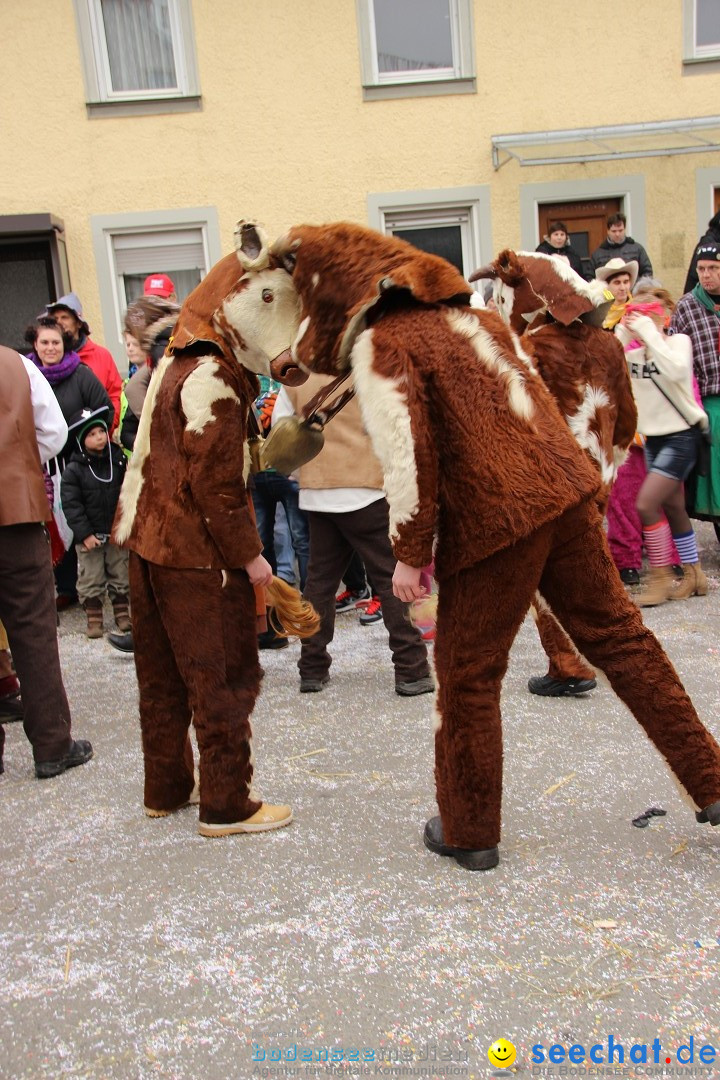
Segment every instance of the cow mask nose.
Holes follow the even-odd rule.
[[[294,360],[291,355],[290,349],[286,349],[277,357],[272,361],[270,367],[271,377],[282,384],[295,387],[301,385],[306,382],[308,378],[308,374],[302,370]]]

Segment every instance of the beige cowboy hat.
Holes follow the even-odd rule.
[[[610,260],[603,266],[596,271],[596,278],[604,282],[621,273],[627,273],[630,277],[630,289],[633,288],[637,280],[639,269],[639,263],[635,260],[626,262],[621,258],[617,257]]]

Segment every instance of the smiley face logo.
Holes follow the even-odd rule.
[[[488,1051],[488,1058],[491,1065],[501,1068],[507,1068],[513,1064],[516,1058],[516,1050],[513,1044],[506,1039],[500,1038],[495,1041],[490,1047]]]

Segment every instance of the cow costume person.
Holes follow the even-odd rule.
[[[392,541],[398,562],[394,577],[395,594],[407,602],[421,596],[420,571],[434,557],[439,590],[435,658],[437,676],[435,773],[439,815],[426,823],[425,845],[472,870],[490,869],[498,863],[502,783],[502,742],[499,698],[510,647],[538,588],[582,652],[600,668],[664,756],[705,822],[720,823],[720,748],[701,723],[670,662],[626,595],[607,549],[596,504],[599,475],[573,437],[556,404],[518,339],[494,313],[470,308],[471,287],[448,263],[400,241],[351,224],[294,227],[272,249],[292,274],[302,305],[300,328],[292,350],[295,360],[312,370],[332,374],[351,366],[364,420],[384,468]]]
[[[548,255],[504,250],[493,263],[474,272],[468,280],[489,279],[493,281],[493,295],[499,315],[517,334],[524,335],[522,342],[557,403],[577,441],[600,474],[601,486],[597,496],[599,511],[604,514],[612,483],[633,439],[637,423],[637,411],[623,349],[616,337],[601,328],[608,305],[601,282],[586,282],[561,260]],[[595,673],[580,656],[539,592],[534,599],[533,612],[542,644],[550,661],[547,675],[530,677],[528,688],[533,693],[545,696],[570,696],[584,693],[596,686]]]
[[[254,587],[269,585],[272,578],[248,503],[244,480],[248,410],[259,389],[256,373],[304,380],[287,351],[298,324],[298,301],[290,276],[270,260],[264,235],[255,226],[240,223],[237,251],[220,261],[184,303],[168,347],[151,380],[115,521],[114,540],[130,549],[130,581],[145,774],[144,808],[150,817],[164,816],[191,802],[199,802],[200,833],[209,836],[265,831],[286,825],[293,819],[290,807],[263,804],[250,790],[254,771],[249,718],[260,687]],[[192,718],[200,753],[198,797],[188,730]]]

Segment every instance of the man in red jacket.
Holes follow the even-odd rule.
[[[73,339],[73,350],[78,353],[81,359],[93,372],[106,390],[114,407],[114,417],[111,432],[117,427],[121,413],[120,401],[122,386],[122,380],[112,355],[109,350],[90,339],[90,328],[82,316],[82,308],[79,298],[72,292],[61,297],[55,302],[47,305],[46,310]]]

